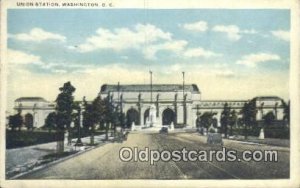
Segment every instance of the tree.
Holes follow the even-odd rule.
[[[221,114],[221,123],[222,131],[225,135],[225,138],[227,138],[228,126],[230,119],[230,108],[226,102],[224,105],[224,106],[223,110]]]
[[[94,124],[92,125],[91,132],[91,144],[95,143],[94,142],[94,136],[95,128],[95,124],[97,124],[99,125],[104,123],[105,121],[105,104],[104,100],[102,100],[100,95],[96,97],[92,103],[93,111],[94,120]]]
[[[49,113],[45,120],[45,124],[44,127],[48,129],[49,132],[52,132],[50,131],[56,128],[56,113],[54,112],[50,112],[52,113]]]
[[[70,126],[72,119],[73,104],[74,100],[73,93],[74,93],[76,89],[72,86],[70,82],[65,82],[67,83],[64,83],[63,87],[59,88],[59,89],[61,93],[57,96],[56,101],[56,111],[57,137],[58,142],[57,143],[57,152],[61,154],[64,150],[64,132],[66,128],[69,132],[69,136],[68,141],[71,137],[70,132]]]
[[[93,112],[92,105],[87,103],[86,101],[83,101],[83,105],[85,110],[82,112],[83,118],[82,122],[83,126],[83,127],[87,132],[93,123]]]
[[[237,124],[238,118],[235,110],[233,110],[232,112],[231,110],[229,123],[230,127],[230,136],[234,135],[233,134],[233,126],[235,126]]]
[[[108,140],[108,133],[110,126],[112,122],[113,116],[113,106],[111,102],[110,96],[109,95],[104,99],[103,104],[104,102],[104,120],[106,123],[105,129],[106,133],[106,140]]]
[[[83,114],[83,123],[86,128],[90,129],[91,136],[90,139],[90,144],[94,144],[94,140],[95,126],[97,124],[99,124],[103,122],[105,117],[105,113],[104,109],[105,109],[104,103],[100,96],[99,96],[97,97],[96,97],[92,103],[93,104],[88,104],[87,101],[84,101],[85,110]]]
[[[284,109],[283,114],[284,112],[283,120],[285,120],[289,126],[290,122],[290,101],[287,102],[289,103],[285,103],[282,99],[282,104]]]
[[[9,117],[9,126],[11,127],[12,131],[15,131],[16,128],[18,128],[20,132],[21,128],[22,124],[23,126],[23,119],[21,115],[21,114],[20,110],[17,114],[10,116]]]
[[[120,113],[119,106],[114,107],[113,105],[112,110],[112,120],[113,132],[114,136],[116,132],[116,127],[119,126],[121,126],[121,118],[122,114]]]
[[[27,129],[28,130],[33,130],[33,118],[32,114],[28,113],[25,115],[25,121],[24,122],[25,126]]]
[[[245,139],[247,139],[248,135],[248,128],[256,124],[256,115],[257,111],[255,106],[255,102],[253,99],[252,101],[246,102],[241,110],[242,117],[242,121],[245,125]]]
[[[212,125],[213,121],[213,116],[217,113],[209,112],[205,112],[199,117],[201,118],[200,121],[201,126],[205,127],[207,130],[207,134],[208,132],[208,128]]]

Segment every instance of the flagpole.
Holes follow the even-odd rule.
[[[150,95],[151,99],[150,98],[151,101],[151,105],[152,103],[152,71],[151,70],[149,71],[150,75],[150,89],[151,97]]]
[[[185,90],[184,86],[185,88],[185,72],[182,72],[183,78],[183,97],[184,99]]]

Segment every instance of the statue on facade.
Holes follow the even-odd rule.
[[[149,114],[149,119],[150,127],[155,127],[156,125],[156,109],[155,105],[151,105],[150,107]]]
[[[134,131],[135,129],[135,122],[133,120],[131,127],[131,131]]]

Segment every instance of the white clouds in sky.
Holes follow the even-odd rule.
[[[244,34],[255,34],[258,32],[253,29],[248,29],[250,30],[245,29],[245,30],[240,29],[237,25],[216,25],[211,28],[211,29],[212,31],[226,34],[227,38],[232,41],[237,41],[241,39],[243,33]],[[190,31],[197,32],[204,32],[210,29],[208,26],[207,22],[203,21],[197,21],[199,22],[189,23],[183,24],[182,27],[183,28]]]
[[[170,52],[176,54],[176,61],[165,64],[150,65],[155,75],[154,82],[159,83],[181,83],[181,79],[180,75],[181,71],[186,71],[187,75],[187,82],[198,84],[208,98],[222,98],[226,97],[243,98],[250,98],[257,95],[273,94],[287,96],[288,91],[285,84],[287,79],[285,72],[279,72],[277,78],[273,72],[268,75],[258,73],[242,78],[238,76],[242,75],[235,69],[234,65],[228,63],[214,64],[204,63],[202,59],[196,58],[211,58],[223,56],[223,54],[206,49],[200,46],[195,46],[187,41],[177,38],[171,33],[151,24],[137,24],[132,27],[125,27],[112,29],[100,28],[91,36],[82,41],[84,42],[75,47],[70,47],[70,49],[81,52],[83,56],[90,56],[85,52],[92,52],[96,50],[111,50],[117,52],[126,51],[117,55],[126,62],[129,58],[126,50],[137,50],[147,59],[156,59],[157,54],[162,51]],[[65,82],[70,80],[77,89],[76,92],[77,99],[81,99],[83,95],[91,99],[97,95],[100,85],[104,83],[116,83],[121,80],[122,84],[131,83],[144,83],[149,78],[147,70],[141,70],[142,68],[136,68],[131,64],[122,64],[112,63],[108,65],[90,65],[87,63],[78,64],[70,62],[64,63],[64,59],[58,59],[57,62],[48,62],[45,57],[23,51],[8,49],[8,60],[10,64],[17,65],[24,65],[33,64],[51,74],[42,74],[35,71],[29,70],[24,66],[15,66],[20,68],[14,72],[14,77],[11,77],[9,90],[11,94],[9,101],[13,102],[14,99],[23,96],[42,96],[49,100],[54,100],[58,92],[58,88]],[[188,23],[181,25],[184,29],[195,32],[204,32],[208,30],[224,34],[230,41],[238,41],[245,35],[258,33],[254,29],[244,30],[235,25],[216,25],[210,28],[206,22],[202,21],[192,23]],[[39,28],[34,28],[27,33],[14,34],[8,36],[14,39],[24,41],[40,42],[48,40],[66,41],[66,37],[56,33],[52,33]],[[271,53],[259,53],[247,52],[250,54],[239,57],[235,63],[251,68],[268,61],[278,61],[282,59],[279,55]],[[289,41],[289,31],[277,30],[268,33],[284,41]],[[44,85],[47,85],[46,89],[41,90],[31,88],[39,88]],[[269,81],[275,77],[276,85]],[[223,52],[225,62],[227,53]],[[184,61],[181,63],[175,63],[180,61]],[[188,62],[193,59],[192,63]],[[214,59],[208,59],[214,61]]]
[[[263,53],[259,53],[255,54],[251,54],[243,56],[243,57],[235,63],[243,65],[250,67],[256,67],[257,65],[257,64],[270,61],[277,61],[281,59],[279,55],[275,54]]]
[[[232,78],[237,75],[232,71],[230,70],[217,70],[216,69],[215,74],[217,77]]]
[[[276,37],[281,40],[283,40],[287,42],[291,41],[290,40],[290,33],[289,31],[281,30],[274,30],[276,31],[271,31],[272,35]]]
[[[172,34],[168,32],[165,32],[159,28],[153,25],[149,24],[136,24],[133,29],[125,28],[118,28],[111,30],[103,28],[99,28],[96,32],[96,34],[86,39],[86,41],[78,46],[78,50],[83,53],[101,49],[108,49],[118,51],[129,49],[134,49],[138,50],[142,49],[142,51],[146,58],[151,59],[155,59],[156,52],[163,50],[173,52],[177,52],[183,50],[187,43],[186,41],[182,40],[176,40],[172,38]]]
[[[208,28],[207,22],[203,21],[199,21],[197,22],[191,23],[187,23],[182,26],[185,29],[190,31],[201,32],[205,32]]]
[[[40,64],[41,62],[40,57],[35,55],[29,54],[21,51],[10,49],[8,49],[7,52],[8,57],[8,61],[10,64],[17,65],[34,64]]]
[[[69,68],[73,68],[80,69],[89,68],[90,66],[82,64],[76,64],[70,63],[66,64],[50,62],[47,63],[42,61],[40,56],[35,55],[25,52],[11,49],[7,49],[7,56],[9,65],[15,70],[16,68],[20,70],[25,68],[20,66],[23,65],[27,65],[31,64],[35,65],[40,68],[51,72],[53,73],[57,73],[61,74],[67,72],[66,69]]]
[[[212,28],[212,29],[214,32],[218,32],[226,34],[227,38],[232,41],[237,41],[241,39],[243,33],[244,34],[255,34],[258,32],[253,29],[249,30],[241,30],[238,26],[234,25],[217,25]]]
[[[83,53],[99,50],[109,49],[118,52],[123,50],[130,49],[140,50],[143,54],[146,59],[156,59],[156,54],[161,51],[165,51],[174,53],[178,55],[182,55],[185,57],[203,57],[207,58],[221,55],[210,51],[206,50],[200,47],[198,48],[187,48],[189,42],[182,40],[174,39],[171,33],[163,31],[163,30],[153,25],[149,24],[136,24],[133,29],[125,28],[118,28],[111,30],[100,28],[97,30],[96,34],[86,39],[86,41],[78,46],[78,50]],[[201,21],[195,23],[187,24],[183,25],[184,28],[192,30],[203,31],[207,29],[207,23]]]
[[[184,50],[185,46],[188,44],[187,41],[183,40],[174,40],[172,41],[168,41],[158,44],[151,44],[147,46],[143,49],[143,53],[147,59],[156,59],[156,53],[159,51],[167,51],[171,52],[178,53]]]
[[[9,33],[9,37],[18,40],[25,41],[40,42],[48,40],[57,40],[63,42],[67,41],[66,40],[66,37],[62,35],[56,33],[52,33],[44,30],[40,28],[34,28],[28,33],[10,34]]]
[[[186,57],[192,58],[195,57],[201,57],[208,58],[213,57],[220,56],[222,55],[208,50],[206,50],[200,47],[196,48],[191,48],[186,50],[183,55]]]

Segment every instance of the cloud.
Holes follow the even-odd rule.
[[[214,68],[219,69],[227,68],[228,66],[228,64],[223,62],[224,63],[215,63],[213,66]]]
[[[211,29],[215,32],[225,33],[229,40],[233,41],[237,41],[241,39],[243,33],[244,34],[255,34],[258,32],[253,29],[249,30],[241,30],[238,26],[234,25],[217,25],[215,26]]]
[[[10,66],[10,68],[17,69],[23,69],[25,68],[20,66],[23,65],[27,65],[32,64],[30,65],[35,65],[35,67],[39,68],[51,73],[66,73],[68,69],[69,70],[73,70],[74,71],[79,69],[82,70],[82,69],[94,67],[93,65],[79,64],[72,63],[70,62],[66,64],[67,63],[59,62],[46,62],[42,61],[40,56],[35,55],[31,54],[21,51],[11,49],[7,49],[7,54],[8,62]]]
[[[39,64],[39,68],[43,69],[50,72],[57,73],[61,73],[62,71],[62,70],[66,72],[66,69],[82,69],[86,67],[88,67],[88,65],[77,64],[73,64],[68,62],[67,64],[60,62],[62,63],[55,63],[51,62],[45,63],[44,62],[41,64]]]
[[[168,41],[160,44],[156,44],[150,45],[144,48],[143,52],[145,56],[145,58],[150,59],[156,59],[156,56],[155,56],[158,51],[166,51],[178,53],[183,50],[184,50],[185,46],[187,45],[187,41],[183,40],[177,40],[173,41]]]
[[[33,28],[29,33],[11,34],[9,34],[9,37],[17,40],[26,41],[40,42],[48,40],[57,40],[63,42],[67,41],[66,40],[66,37],[62,35],[54,33],[48,32],[40,28]]]
[[[79,52],[84,53],[93,51],[98,50],[112,50],[118,52],[124,50],[130,49],[141,50],[147,59],[148,58],[153,59],[158,51],[164,50],[166,51],[177,52],[183,49],[187,44],[187,42],[183,40],[176,40],[172,38],[172,34],[164,31],[154,25],[148,24],[137,24],[132,28],[118,28],[111,30],[103,28],[99,28],[96,32],[96,34],[87,38],[85,42],[79,45],[78,44],[78,48],[70,47],[70,49],[77,49]]]
[[[238,27],[234,25],[227,25],[229,26],[221,25],[216,25],[218,26],[214,26],[212,30],[216,32],[226,33],[226,34],[228,38],[229,39],[233,41],[236,41],[240,39],[241,38],[240,31],[239,27]]]
[[[257,64],[260,63],[271,61],[277,61],[281,59],[277,54],[259,53],[255,54],[252,54],[244,56],[239,60],[235,63],[243,65],[250,67],[256,67]]]
[[[241,33],[248,34],[257,34],[258,32],[256,30],[252,29],[248,30],[242,30]]]
[[[79,45],[78,47],[81,52],[88,52],[93,51],[99,49],[110,49],[118,51],[126,49],[137,48],[135,49],[142,47],[143,45],[150,44],[156,42],[160,40],[171,40],[171,33],[165,32],[153,25],[149,24],[144,25],[142,24],[137,24],[133,29],[125,28],[117,28],[113,30],[109,30],[104,28],[99,28],[96,32],[96,34],[86,39],[85,43]]]
[[[201,57],[208,58],[213,57],[220,56],[222,55],[211,51],[206,50],[200,47],[196,48],[191,48],[186,50],[183,55],[186,57],[192,58],[195,57]]]
[[[62,74],[68,73],[66,72],[68,71],[61,69],[56,69],[52,71],[55,73]]]
[[[199,21],[197,22],[184,24],[182,27],[187,30],[197,32],[204,32],[208,29],[207,22],[203,21]]]
[[[277,30],[275,31],[271,31],[272,35],[276,37],[281,40],[283,40],[289,42],[290,40],[290,33],[289,31],[281,30]]]
[[[11,49],[9,49],[7,50],[8,60],[9,64],[17,65],[34,64],[41,64],[41,62],[40,57],[35,55],[29,54],[24,52]]]
[[[215,74],[217,77],[232,78],[236,75],[235,74],[233,71],[229,70],[217,70],[216,69]]]

